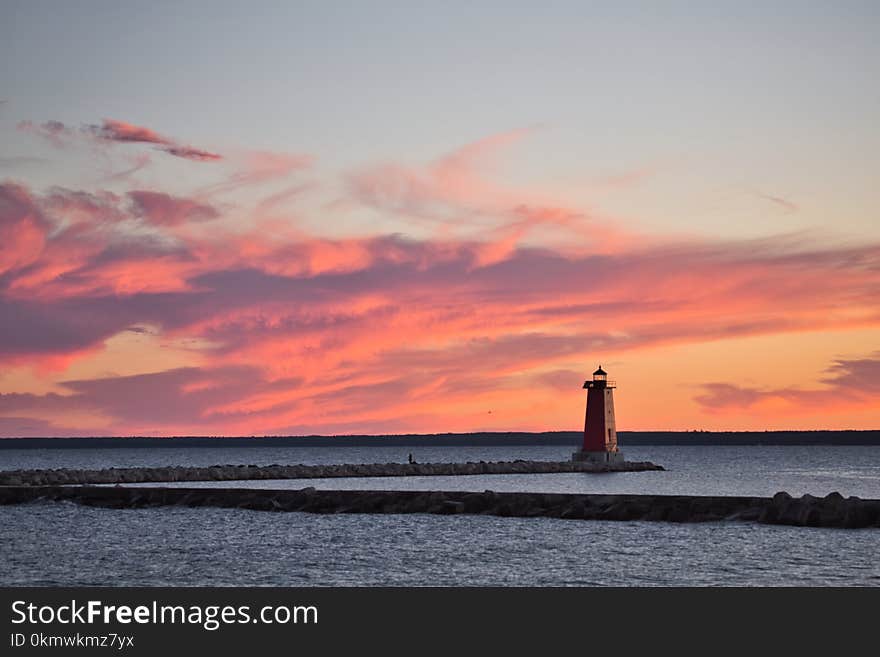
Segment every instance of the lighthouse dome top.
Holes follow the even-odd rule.
[[[607,380],[607,372],[605,372],[600,365],[597,371],[593,372],[592,379],[584,382],[583,388],[587,389],[592,388],[615,388],[615,382]]]

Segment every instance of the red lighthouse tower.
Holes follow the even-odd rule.
[[[600,366],[593,374],[592,380],[585,381],[583,388],[587,390],[587,403],[583,444],[581,449],[573,454],[572,459],[576,461],[593,461],[602,463],[623,462],[623,455],[618,449],[613,397],[615,382],[607,380],[607,374]]]

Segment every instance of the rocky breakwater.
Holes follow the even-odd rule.
[[[567,461],[517,461],[450,463],[412,463],[301,465],[218,465],[205,467],[112,468],[95,470],[65,469],[22,470],[0,471],[0,485],[11,486],[34,485],[42,486],[50,485],[114,484],[164,482],[259,480],[353,477],[429,476],[446,475],[512,474],[635,472],[665,469],[661,466],[648,462],[627,462],[611,464],[596,464]]]
[[[166,506],[200,507],[205,506],[287,512],[329,513],[378,513],[475,514],[514,517],[546,517],[576,520],[633,520],[679,522],[740,521],[813,527],[858,528],[880,528],[880,499],[843,498],[838,492],[819,498],[807,495],[796,499],[782,492],[771,498],[751,497],[637,495],[603,495],[477,492],[363,491],[318,490],[311,488],[292,490],[136,487],[0,486],[0,504],[13,504],[44,500],[67,500],[90,506],[114,508],[136,508]]]

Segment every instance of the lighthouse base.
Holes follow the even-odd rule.
[[[607,464],[612,463],[621,463],[625,460],[622,452],[617,451],[613,452],[605,451],[590,451],[578,450],[572,454],[572,461],[579,462],[586,462]]]

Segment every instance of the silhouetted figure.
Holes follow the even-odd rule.
[[[411,452],[408,456],[408,460],[409,464],[415,464],[416,462]]]

